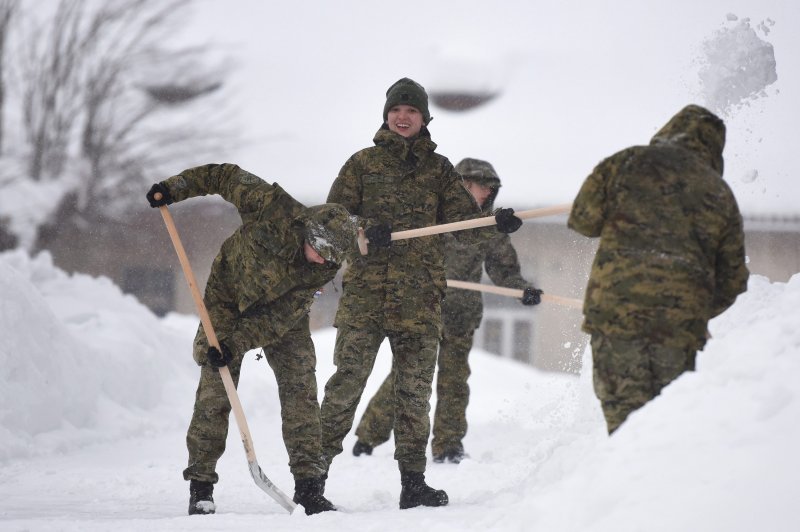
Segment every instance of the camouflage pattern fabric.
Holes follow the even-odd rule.
[[[359,441],[366,443],[374,448],[386,442],[390,439],[394,423],[394,372],[392,371],[383,381],[378,389],[369,401],[356,429],[355,433]]]
[[[341,265],[348,257],[354,254],[354,241],[357,247],[357,238],[360,221],[358,217],[349,214],[341,205],[331,203],[308,208],[309,215],[305,222],[305,239],[325,260]]]
[[[521,276],[521,269],[517,253],[508,234],[494,233],[490,237],[475,245],[466,245],[449,235],[445,235],[447,278],[477,283],[481,281],[484,267],[488,276],[495,285],[509,288],[524,289],[533,285]],[[476,291],[448,288],[443,305],[443,315],[444,327],[451,330],[451,335],[476,329],[481,323],[483,312],[482,294]]]
[[[237,207],[243,223],[223,244],[213,263],[204,299],[219,340],[234,353],[243,353],[251,349],[263,346],[286,333],[310,308],[315,291],[334,278],[339,267],[336,263],[312,264],[305,259],[303,248],[308,220],[323,216],[316,223],[329,224],[333,219],[335,228],[350,232],[339,240],[348,243],[350,247],[343,255],[357,253],[356,233],[350,223],[341,219],[342,208],[331,217],[330,209],[308,209],[294,199],[277,184],[270,184],[232,164],[212,164],[189,169],[162,182],[176,202],[201,195],[218,194]],[[201,333],[196,344],[195,359],[198,364],[204,363],[206,343]],[[251,335],[260,328],[251,321],[264,322],[262,332]]]
[[[224,452],[229,424],[230,404],[219,373],[213,366],[206,364],[200,368],[200,378],[197,389],[193,413],[186,439],[189,455],[188,466],[183,472],[184,479],[216,483],[219,479],[216,470],[217,462]],[[238,387],[240,372],[243,356],[237,354],[228,366],[233,382]]]
[[[725,126],[720,119],[702,107],[691,105],[678,112],[653,138],[648,146],[635,146],[617,153],[601,162],[586,179],[575,200],[568,222],[569,227],[586,236],[600,238],[585,297],[583,330],[592,335],[594,345],[625,345],[617,355],[592,353],[602,369],[595,372],[595,386],[604,408],[610,427],[616,426],[626,414],[617,413],[618,404],[641,404],[642,393],[633,385],[620,385],[621,379],[632,371],[628,354],[638,352],[642,366],[655,350],[664,349],[693,353],[705,345],[708,321],[728,308],[746,288],[749,273],[745,265],[743,223],[735,198],[722,177]],[[662,385],[652,379],[637,385],[659,390]]]
[[[393,411],[402,413],[394,420],[393,426],[395,433],[395,456],[401,471],[424,472],[426,468],[426,457],[425,452],[430,431],[430,402],[438,339],[432,336],[421,336],[413,334],[399,334],[391,332],[388,336],[393,355],[394,386],[398,393],[392,395]],[[322,430],[322,450],[329,466],[334,457],[342,452],[342,441],[352,427],[356,409],[373,366],[379,346],[387,336],[385,329],[376,323],[357,328],[344,325],[338,328],[333,361],[338,369],[326,384],[321,416]]]
[[[609,434],[614,432],[627,418],[632,412],[640,408],[659,394],[663,388],[686,371],[694,371],[696,352],[691,349],[657,345],[643,340],[625,340],[598,335],[594,335],[591,342],[593,355],[593,379],[595,392],[601,403]]]
[[[436,146],[425,127],[417,139],[409,140],[382,127],[373,138],[376,146],[359,151],[346,162],[332,186],[327,201],[340,204],[349,212],[366,219],[368,225],[385,223],[391,226],[393,232],[479,217],[482,213],[447,158],[434,152]],[[441,328],[440,301],[445,289],[444,254],[441,234],[424,237],[395,241],[390,248],[370,249],[368,255],[355,257],[345,273],[343,282],[345,287],[334,324],[360,325],[377,318],[390,331],[440,336]],[[485,237],[488,232],[479,230],[453,232],[455,237],[468,242],[476,242]]]
[[[687,106],[655,135],[649,146],[630,147],[602,161],[586,179],[574,202],[568,226],[587,237],[601,237],[586,290],[583,331],[624,339],[646,338],[655,344],[700,349],[705,344],[707,322],[728,308],[746,288],[748,273],[745,262],[742,220],[735,198],[721,175],[725,131],[723,122],[700,106]]]
[[[309,332],[308,316],[303,316],[292,329],[263,349],[266,358],[276,377],[281,408],[282,430],[283,440],[288,453],[290,470],[295,479],[315,478],[323,475],[326,469],[320,445],[319,405],[317,401],[316,360],[314,348]],[[186,442],[189,453],[189,463],[183,474],[186,480],[193,479],[217,483],[216,463],[224,452],[229,425],[230,404],[217,369],[205,363],[201,368],[200,381],[197,390],[193,416],[187,434]],[[237,387],[244,353],[238,353],[228,368]]]
[[[466,412],[470,396],[468,381],[471,372],[468,359],[473,344],[474,330],[467,331],[457,334],[451,334],[446,327],[444,336],[439,345],[438,370],[436,379],[437,401],[434,416],[433,437],[431,441],[431,449],[434,455],[440,455],[448,451],[459,450],[463,452],[463,439],[466,435],[468,427]]]
[[[471,371],[467,360],[473,344],[474,330],[478,328],[482,320],[483,304],[481,293],[468,290],[448,288],[442,305],[443,321],[443,336],[439,345],[438,372],[436,377],[437,397],[431,446],[435,455],[454,449],[463,449],[462,441],[467,431],[466,411],[470,392],[467,381]],[[508,235],[495,232],[477,243],[463,242],[450,233],[442,235],[445,245],[445,262],[447,278],[480,283],[484,267],[493,283],[499,286],[523,289],[533,285],[521,276],[521,269],[517,254]],[[392,385],[393,377],[390,373],[370,401],[355,432],[359,440],[375,447],[390,439],[393,418],[392,401],[393,390]],[[493,188],[493,192],[482,208],[491,212],[501,182],[490,163],[475,159],[464,159],[455,167],[465,178]]]
[[[212,164],[186,170],[162,182],[176,202],[205,194],[218,194],[237,207],[243,223],[223,244],[213,263],[203,298],[219,341],[233,353],[235,361],[228,366],[237,383],[243,354],[252,349],[262,346],[278,382],[284,441],[290,457],[290,469],[296,478],[318,477],[326,468],[320,452],[319,417],[315,371],[316,361],[308,323],[308,315],[315,291],[334,278],[339,266],[335,263],[313,264],[306,260],[303,249],[308,226],[319,224],[331,231],[342,231],[334,239],[355,254],[357,247],[349,215],[340,205],[308,210],[275,184],[270,184],[232,164]],[[193,358],[202,368],[192,421],[188,433],[189,466],[184,473],[184,478],[216,482],[215,463],[224,450],[230,407],[219,373],[207,363],[208,341],[200,326],[194,344]]]
[[[396,457],[402,470],[424,471],[429,424],[428,414],[437,343],[441,334],[441,301],[446,287],[441,236],[433,236],[397,241],[390,248],[371,249],[368,255],[356,257],[349,265],[343,280],[343,291],[335,321],[338,330],[335,355],[338,370],[327,384],[322,406],[323,446],[330,460],[341,451],[341,442],[352,426],[354,413],[381,340],[388,336],[393,343],[393,356],[398,372],[404,376],[397,379],[396,408],[404,413],[404,421],[396,420]],[[481,212],[447,158],[437,154],[426,127],[416,138],[406,139],[384,126],[374,135],[375,146],[357,152],[343,166],[329,193],[328,201],[341,204],[351,213],[367,219],[369,224],[388,223],[394,231],[417,228],[481,216]],[[460,231],[459,238],[478,242],[485,231]]]
[[[470,390],[467,381],[471,373],[467,359],[473,344],[474,331],[463,332],[450,336],[446,327],[444,336],[440,342],[437,360],[438,370],[436,379],[437,393],[437,401],[434,415],[433,436],[431,445],[434,456],[453,449],[463,449],[462,441],[467,432],[466,410],[469,402]],[[370,400],[355,432],[360,441],[376,447],[390,439],[394,423],[394,373],[392,372],[384,381]]]
[[[455,169],[463,179],[475,182],[493,189],[493,194],[488,198],[487,203],[482,207],[491,209],[492,204],[501,186],[501,181],[493,166],[489,162],[478,159],[470,158],[464,158],[456,164]]]

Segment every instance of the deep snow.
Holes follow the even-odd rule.
[[[591,390],[588,352],[580,378],[538,370],[476,350],[472,355],[472,398],[468,413],[470,428],[465,444],[471,458],[458,465],[429,465],[428,482],[449,492],[451,503],[447,508],[398,510],[399,478],[390,443],[377,448],[373,456],[356,458],[349,454],[355,437],[345,439],[346,452],[334,461],[326,493],[343,511],[310,517],[299,511],[290,516],[253,484],[237,430],[232,427],[215,494],[219,512],[213,516],[185,516],[189,490],[181,475],[186,459],[184,441],[198,372],[190,354],[196,318],[174,314],[160,319],[106,279],[66,274],[53,266],[47,253],[32,259],[21,251],[0,253],[0,381],[0,530],[322,530],[431,530],[676,531],[794,531],[799,521],[797,484],[800,404],[796,383],[800,373],[800,274],[785,283],[772,283],[755,275],[732,309],[709,324],[713,338],[699,357],[697,372],[682,376],[608,439],[597,401]],[[276,387],[270,369],[250,352],[239,389],[261,468],[286,492],[293,488],[281,439]],[[331,372],[334,330],[315,332],[320,389]],[[383,350],[366,393],[371,395],[389,370],[390,352]]]
[[[235,427],[219,467],[218,515],[188,518],[184,443],[198,372],[189,355],[197,318],[172,314],[161,320],[106,279],[64,274],[45,254],[32,258],[19,251],[0,255],[0,530],[369,530],[726,531],[795,531],[800,523],[797,450],[800,439],[797,381],[800,376],[800,274],[781,284],[754,275],[733,308],[710,324],[713,338],[698,359],[698,371],[679,378],[609,439],[590,383],[590,354],[585,352],[581,377],[546,373],[476,350],[471,356],[473,371],[467,450],[472,457],[457,466],[431,464],[427,480],[449,492],[452,503],[447,508],[398,511],[399,479],[389,443],[367,458],[343,454],[334,461],[326,493],[344,511],[316,516],[288,515],[252,483]],[[786,151],[787,139],[794,138],[798,104],[797,28],[800,12],[790,0],[715,0],[707,2],[502,2],[487,12],[484,2],[434,3],[410,0],[400,13],[357,0],[318,4],[241,1],[197,3],[197,20],[186,22],[184,36],[207,35],[226,43],[240,67],[227,81],[240,87],[248,141],[229,160],[277,182],[308,203],[320,202],[346,156],[368,144],[378,124],[386,86],[406,74],[433,88],[470,72],[461,80],[502,92],[488,105],[460,115],[433,109],[432,133],[442,152],[454,161],[469,155],[491,160],[504,180],[505,195],[527,208],[572,200],[584,176],[603,157],[630,144],[644,143],[679,107],[690,102],[723,105],[729,130],[725,175],[746,213],[797,213],[797,158]],[[280,433],[276,386],[269,367],[250,353],[239,388],[261,467],[287,493],[293,488]],[[46,214],[59,190],[32,192],[21,183],[15,196],[4,188],[0,209],[24,229]],[[333,330],[315,332],[320,389],[332,371]],[[388,372],[391,354],[383,350],[364,397],[372,393]],[[743,93],[713,92],[722,81],[742,81]],[[770,71],[766,44],[773,45],[778,67]],[[751,60],[752,69],[735,69]]]

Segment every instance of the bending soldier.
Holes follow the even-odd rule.
[[[323,495],[326,465],[321,455],[319,409],[317,399],[316,358],[309,328],[309,312],[315,292],[332,279],[348,253],[357,253],[357,229],[360,221],[339,205],[329,204],[307,208],[295,200],[277,184],[272,185],[232,164],[211,164],[186,170],[153,186],[146,196],[152,207],[156,207],[202,195],[218,194],[237,207],[243,223],[223,244],[213,263],[203,298],[221,345],[221,351],[209,346],[201,325],[194,342],[194,359],[201,368],[193,415],[187,434],[188,466],[182,474],[190,483],[190,514],[214,514],[213,486],[218,480],[216,465],[224,451],[231,407],[217,368],[227,365],[237,386],[244,353],[261,346],[278,383],[283,439],[290,458],[289,465],[295,480],[294,502],[304,506],[306,515],[336,509]],[[164,196],[159,201],[154,198],[158,191]]]

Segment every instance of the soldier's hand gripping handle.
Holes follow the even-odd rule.
[[[151,207],[155,208],[171,204],[173,201],[168,189],[160,183],[154,183],[146,195],[146,197]]]
[[[379,224],[370,227],[365,231],[365,235],[369,243],[376,247],[382,248],[391,246],[391,227],[387,224]]]
[[[501,208],[495,212],[496,227],[499,232],[508,234],[514,232],[520,228],[523,222],[522,219],[514,215],[514,209],[510,208]]]
[[[360,252],[363,256],[367,254],[367,244],[370,244],[378,248],[390,247],[392,240],[392,233],[391,226],[385,223],[372,226],[365,231],[362,229],[358,229],[358,243]]]
[[[530,287],[526,287],[523,292],[523,296],[521,300],[523,305],[537,305],[541,303],[541,297],[543,293],[543,290]]]
[[[213,366],[219,368],[227,365],[233,361],[233,355],[224,344],[220,344],[220,350],[213,346],[210,346],[206,354],[208,362]]]

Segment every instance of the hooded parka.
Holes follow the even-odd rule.
[[[394,232],[479,217],[481,212],[474,200],[464,187],[462,179],[447,158],[434,152],[436,146],[425,127],[416,139],[406,139],[383,126],[374,137],[375,146],[357,152],[346,162],[332,186],[327,201],[341,204],[350,212],[368,220],[368,224],[388,223]],[[446,285],[445,278],[443,244],[441,235],[394,241],[389,248],[371,249],[367,255],[356,257],[343,276],[345,288],[334,324],[357,325],[366,321],[378,321],[389,331],[439,336],[441,331],[441,301]],[[461,231],[456,237],[471,242],[476,242],[478,230]]]
[[[706,341],[707,322],[728,308],[746,288],[748,276],[745,260],[742,218],[732,191],[722,178],[725,126],[721,120],[702,107],[690,104],[673,117],[652,139],[648,146],[636,146],[621,151],[602,161],[586,179],[575,200],[568,222],[569,227],[588,237],[601,237],[592,268],[584,303],[584,332],[623,339],[645,338],[653,344],[701,349]]]

